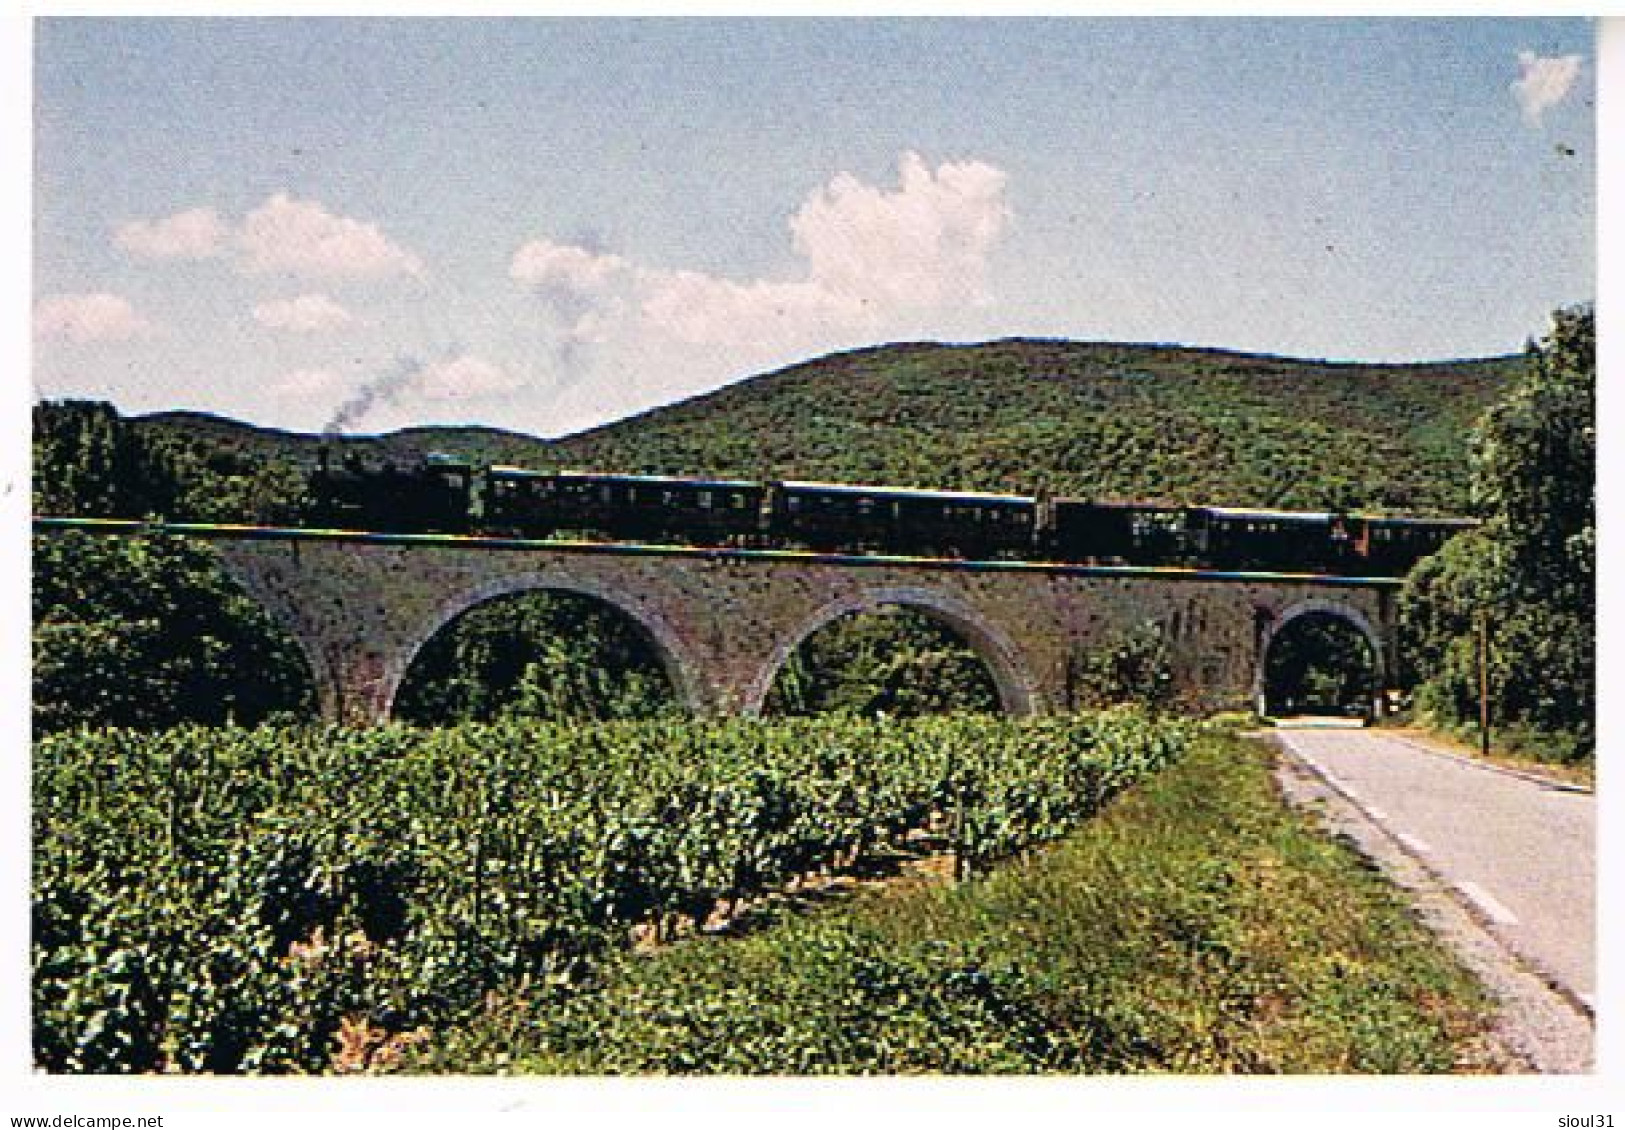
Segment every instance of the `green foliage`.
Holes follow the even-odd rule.
[[[914,717],[955,711],[995,714],[1001,708],[997,688],[983,661],[954,632],[925,613],[908,607],[888,607],[878,612],[845,616],[815,633],[793,653],[771,687],[764,711],[774,715],[845,713],[864,716]]]
[[[1172,660],[1164,631],[1158,623],[1148,622],[1137,629],[1117,635],[1100,648],[1074,654],[1068,669],[1069,697],[1073,708],[1095,709],[1118,704],[1137,704],[1152,710],[1166,710],[1175,701]]]
[[[138,517],[166,511],[172,504],[176,485],[157,448],[141,440],[110,404],[78,401],[37,404],[33,411],[33,508],[36,513],[65,516]]]
[[[809,872],[895,850],[910,834],[932,829],[971,864],[1059,835],[1096,811],[1110,795],[1179,755],[1188,740],[1185,726],[1115,715],[1023,722],[967,717],[896,723],[833,719],[782,723],[653,721],[592,726],[522,723],[440,730],[173,730],[150,736],[118,731],[54,736],[36,743],[34,772],[33,1006],[36,1060],[52,1071],[324,1071],[359,1029],[393,1037],[466,1019],[494,989],[574,987],[640,923],[667,933],[681,917],[700,923],[721,902],[751,897]]]
[[[1472,421],[1523,368],[1519,358],[1413,366],[1342,365],[1176,347],[1011,340],[968,346],[894,345],[833,355],[735,384],[711,394],[560,440],[549,451],[552,463],[632,471],[819,479],[1031,493],[1040,487],[1058,495],[1322,509],[1346,506],[1405,512],[1458,513],[1466,507],[1464,434]]]
[[[1253,1073],[1440,1072],[1471,1063],[1473,1038],[1489,1024],[1490,1005],[1477,985],[1364,861],[1283,807],[1258,744],[1212,737],[1052,847],[959,886],[893,887],[816,915],[794,916],[740,939],[699,941],[612,962],[594,985],[572,993],[518,993],[414,1055],[409,1070],[442,1072],[825,1074],[838,1073]]]
[[[120,726],[151,729],[185,722],[253,724],[281,712],[308,717],[315,708],[309,674],[297,647],[223,571],[209,547],[175,538],[121,539],[68,533],[35,537],[33,547],[33,722],[41,734],[76,727]]]
[[[1423,681],[1416,692],[1419,706],[1438,723],[1453,728],[1475,725],[1478,712],[1478,626],[1480,613],[1488,613],[1492,725],[1548,735],[1533,742],[1564,760],[1589,760],[1595,747],[1595,330],[1590,308],[1559,310],[1550,335],[1529,349],[1528,376],[1484,416],[1475,437],[1472,488],[1484,522],[1473,535],[1457,539],[1412,574],[1401,600],[1412,666]]]
[[[110,404],[83,401],[44,402],[33,409],[33,511],[41,515],[140,518],[154,516],[178,520],[276,525],[290,521],[298,514],[305,478],[295,465],[279,459],[251,458],[188,433],[145,428],[121,417]]]
[[[409,668],[396,700],[397,718],[425,726],[508,718],[600,720],[646,717],[675,708],[671,685],[649,641],[631,621],[598,600],[572,593],[543,591],[496,599],[474,608],[429,641]]]
[[[1565,573],[1588,565],[1589,557],[1576,558],[1572,539],[1595,527],[1595,315],[1589,307],[1557,311],[1551,331],[1542,342],[1530,344],[1527,377],[1486,414],[1475,435],[1473,491],[1476,505],[1515,554],[1529,561],[1553,565]]]

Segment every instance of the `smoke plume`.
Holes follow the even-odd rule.
[[[338,407],[322,430],[324,435],[337,436],[365,417],[377,405],[394,403],[407,391],[424,369],[422,362],[415,358],[403,354],[398,356],[385,372],[365,382]]]

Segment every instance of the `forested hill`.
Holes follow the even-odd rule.
[[[463,425],[414,427],[376,436],[345,437],[345,442],[380,458],[411,461],[433,452],[459,453],[474,461],[527,465],[549,457],[550,441],[494,427]],[[289,459],[303,466],[315,464],[319,448],[330,439],[321,435],[263,427],[208,413],[189,411],[166,411],[133,418],[136,427],[147,434],[181,440],[258,458]]]
[[[1423,513],[1465,510],[1469,428],[1525,365],[1521,356],[1415,365],[1337,364],[1182,347],[1012,340],[974,345],[898,344],[827,356],[553,442],[492,428],[416,428],[350,442],[398,459],[440,449],[482,461],[609,471],[839,480],[960,489],[1035,491],[1103,498],[1307,508],[1348,507]],[[273,462],[286,471],[310,465],[321,437],[253,427],[195,413],[162,413],[135,420],[141,435],[195,452],[194,467]]]
[[[814,478],[1030,493],[1041,484],[1053,493],[1103,498],[1314,508],[1345,506],[1456,513],[1465,508],[1469,430],[1525,364],[1521,356],[1409,366],[1336,364],[1178,347],[1013,340],[967,346],[893,345],[821,358],[562,440],[555,451],[573,466],[675,473]]]

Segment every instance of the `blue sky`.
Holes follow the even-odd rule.
[[[104,396],[128,411],[190,406],[284,427],[371,431],[424,422],[474,422],[558,435],[828,351],[890,340],[975,340],[1014,335],[1180,342],[1328,358],[1418,360],[1509,352],[1543,330],[1551,308],[1594,296],[1594,38],[1586,20],[1171,20],[44,20],[36,24],[34,381],[39,396]]]

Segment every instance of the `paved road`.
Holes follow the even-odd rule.
[[[1369,730],[1285,729],[1276,732],[1281,740],[1454,889],[1488,925],[1492,933],[1539,972],[1592,1009],[1595,980],[1595,797],[1528,780],[1434,751],[1401,737]]]

